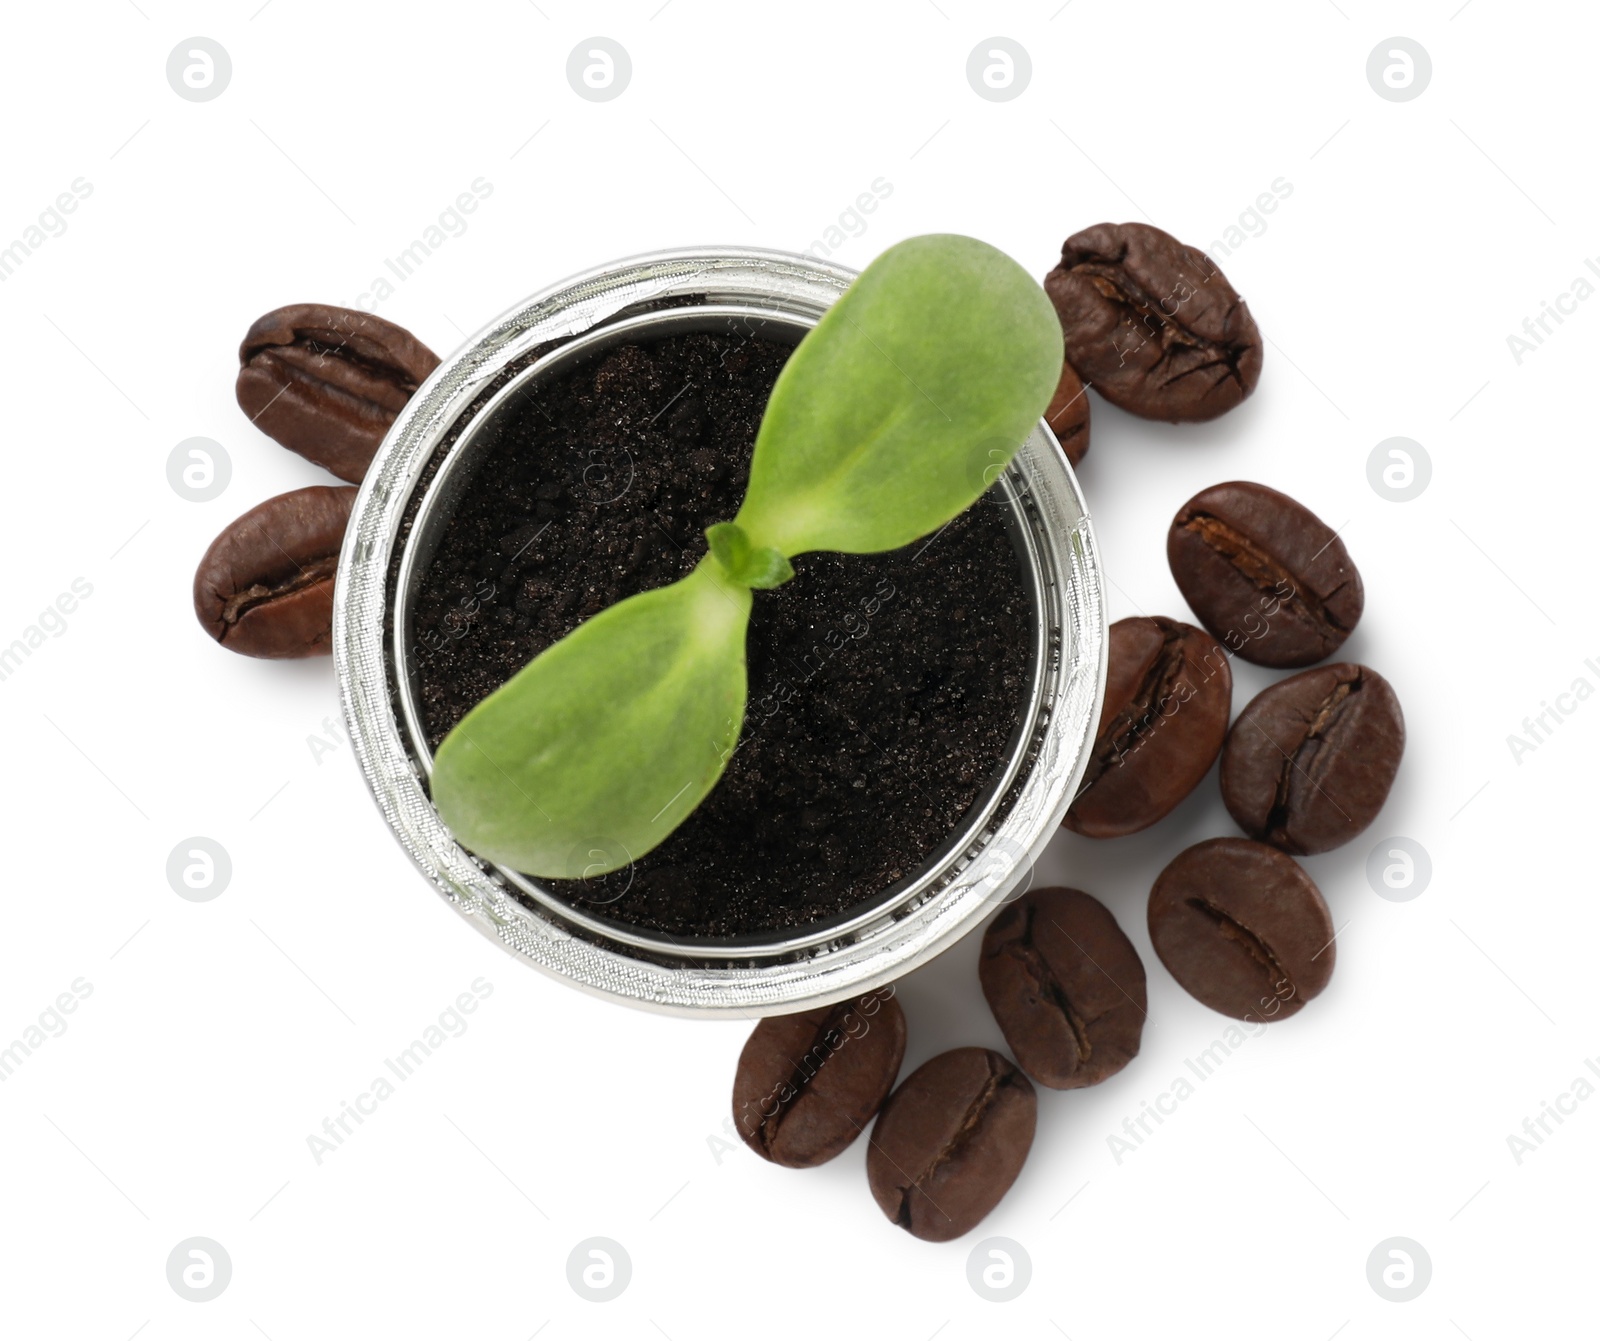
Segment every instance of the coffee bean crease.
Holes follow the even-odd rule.
[[[1291,975],[1269,945],[1263,939],[1226,910],[1209,900],[1191,896],[1186,903],[1214,923],[1219,934],[1241,945],[1249,955],[1264,970],[1266,986],[1274,990],[1282,984],[1290,988],[1288,999],[1294,999],[1298,994]]]
[[[1089,1063],[1093,1050],[1088,1027],[1107,1012],[1085,1019],[1070,999],[1064,985],[1051,969],[1034,941],[1033,929],[1038,909],[1030,905],[1026,911],[1025,928],[1020,937],[1005,944],[1001,951],[1017,961],[1035,984],[1040,999],[1054,1006],[1068,1025],[1076,1046],[1076,1065]]]
[[[928,1190],[942,1168],[959,1158],[967,1145],[981,1132],[985,1119],[1005,1088],[1016,1083],[1017,1072],[1004,1070],[996,1064],[998,1058],[990,1057],[989,1073],[983,1085],[970,1102],[950,1139],[932,1154],[928,1162],[901,1190],[900,1208],[894,1219],[903,1228],[910,1228],[912,1199],[918,1192],[945,1215]]]
[[[1348,587],[1348,579],[1339,583],[1320,597],[1303,586],[1288,568],[1222,519],[1198,512],[1184,524],[1182,529],[1194,535],[1205,545],[1252,581],[1262,594],[1275,594],[1278,600],[1291,602],[1303,608],[1304,613],[1312,622],[1325,623],[1346,634],[1351,629],[1329,605],[1333,597]],[[1282,590],[1287,585],[1290,594],[1285,596]]]
[[[275,599],[293,595],[331,579],[337,571],[337,555],[330,555],[303,565],[287,580],[270,585],[257,582],[224,598],[220,612],[221,622],[230,629],[253,609]]]
[[[806,1086],[826,1059],[842,1045],[839,1041],[829,1042],[829,1035],[841,1040],[846,1037],[844,1026],[851,1013],[856,1010],[856,1001],[847,1001],[834,1005],[814,1029],[809,1046],[800,1053],[802,1059],[820,1055],[821,1059],[808,1070],[803,1061],[791,1060],[793,1068],[785,1088],[779,1091],[776,1113],[770,1116],[763,1113],[755,1131],[756,1138],[764,1150],[770,1153],[779,1138],[782,1126],[794,1110],[796,1102],[808,1092]]]
[[[1320,786],[1318,779],[1322,743],[1353,695],[1361,689],[1360,675],[1354,681],[1341,681],[1318,705],[1302,739],[1291,752],[1286,754],[1280,769],[1273,806],[1267,818],[1266,830],[1270,841],[1279,841],[1286,837],[1290,816],[1293,775],[1298,771],[1338,810],[1337,804]]]
[[[1149,728],[1162,703],[1169,699],[1183,672],[1185,664],[1186,626],[1168,621],[1162,625],[1163,641],[1161,650],[1148,667],[1132,700],[1114,716],[1112,727],[1095,746],[1082,786],[1084,790],[1114,763],[1125,759],[1137,746],[1139,736]]]
[[[1241,366],[1250,349],[1246,343],[1218,342],[1177,324],[1165,310],[1164,301],[1154,297],[1125,270],[1115,270],[1106,265],[1085,265],[1078,268],[1088,276],[1102,296],[1124,308],[1160,342],[1163,351],[1152,371],[1177,362],[1184,354],[1192,351],[1213,356],[1204,362],[1183,366],[1162,375],[1159,384],[1164,390],[1187,378],[1201,375],[1213,369],[1225,369],[1225,377],[1237,385],[1241,397],[1249,392]],[[1232,320],[1240,302],[1236,298],[1227,308],[1223,316],[1224,324]],[[1112,259],[1119,267],[1127,258],[1128,248],[1124,244]],[[1207,281],[1221,272],[1212,267],[1206,277]]]
[[[1092,838],[1118,837],[1149,827],[1171,812],[1202,780],[1220,751],[1227,733],[1233,677],[1226,652],[1204,630],[1163,616],[1117,620],[1109,629],[1106,679],[1101,716],[1082,785],[1064,820],[1065,826]]]

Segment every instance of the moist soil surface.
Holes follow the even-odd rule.
[[[950,834],[1001,767],[1026,694],[1033,615],[1000,503],[987,496],[935,536],[878,556],[813,553],[795,559],[796,578],[773,592],[756,591],[748,644],[748,703],[742,739],[719,784],[680,829],[629,868],[591,881],[540,881],[574,906],[609,920],[682,939],[738,937],[802,927],[856,908],[914,872]],[[485,431],[495,436],[437,551],[414,606],[421,713],[434,748],[469,709],[580,622],[629,596],[688,574],[705,552],[704,529],[739,509],[760,415],[791,346],[741,334],[696,333],[609,350],[505,409]]]

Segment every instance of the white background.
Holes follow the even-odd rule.
[[[1,645],[81,577],[94,592],[0,688],[8,874],[0,939],[0,1044],[18,1036],[79,978],[93,993],[0,1084],[0,1330],[21,1337],[795,1337],[1154,1337],[1517,1337],[1590,1331],[1600,1098],[1585,1100],[1518,1165],[1506,1141],[1600,1056],[1593,837],[1600,702],[1591,698],[1518,763],[1506,738],[1600,659],[1594,595],[1594,377],[1600,302],[1584,303],[1518,364],[1506,341],[1600,254],[1600,205],[1591,164],[1596,16],[1580,5],[1272,0],[1218,6],[946,0],[804,5],[475,0],[439,5],[82,0],[5,9],[0,246],[81,176],[93,194],[0,285],[6,414]],[[310,742],[337,711],[330,662],[258,663],[220,651],[196,626],[188,598],[194,562],[226,521],[271,494],[328,478],[251,429],[232,399],[236,344],[255,315],[292,300],[350,301],[477,177],[494,188],[475,216],[378,309],[443,352],[523,295],[595,262],[702,241],[804,249],[880,176],[894,192],[835,258],[858,267],[900,237],[936,229],[981,235],[1043,275],[1064,236],[1096,221],[1146,218],[1204,248],[1282,177],[1293,193],[1223,264],[1270,340],[1259,393],[1216,424],[1183,429],[1131,420],[1097,399],[1084,481],[1112,583],[1111,616],[1186,613],[1163,560],[1167,520],[1192,491],[1230,477],[1270,482],[1338,526],[1367,583],[1366,617],[1345,650],[1391,678],[1408,713],[1408,753],[1389,806],[1361,840],[1308,862],[1341,927],[1333,985],[1300,1016],[1247,1042],[1119,1164],[1107,1142],[1228,1025],[1180,991],[1150,951],[1143,908],[1152,877],[1187,842],[1234,831],[1209,780],[1163,824],[1117,843],[1057,840],[1036,881],[1080,885],[1113,907],[1150,972],[1150,1022],[1138,1060],[1097,1090],[1041,1094],[1038,1138],[1019,1183],[979,1231],[948,1246],[916,1242],[884,1220],[865,1188],[862,1143],[818,1172],[786,1172],[724,1143],[732,1069],[748,1026],[657,1018],[588,999],[519,965],[457,918],[413,872],[377,817],[344,745],[318,755]],[[975,936],[902,985],[912,1065],[957,1044],[1002,1044],[975,983]],[[494,991],[453,1039],[318,1166],[306,1141],[478,977]],[[633,81],[613,102],[582,101],[565,80],[567,53],[597,32],[628,49]],[[231,53],[233,82],[214,102],[180,100],[164,77],[168,52],[200,33]],[[1032,83],[1012,102],[983,101],[965,80],[968,52],[1001,33],[1031,53]],[[1427,48],[1433,81],[1413,102],[1386,102],[1366,82],[1368,52],[1396,33]],[[1432,855],[1432,884],[1410,903],[1379,899],[1364,875],[1368,851],[1399,834]],[[967,1255],[989,1234],[1024,1245],[1033,1280],[1014,1303],[989,1303],[967,1284]],[[183,902],[166,882],[168,852],[194,834],[224,845],[234,874],[213,902]],[[182,1300],[165,1278],[173,1245],[200,1234],[227,1248],[233,1280],[213,1303]],[[187,502],[167,484],[168,452],[196,434],[226,446],[233,479],[215,502]],[[633,1278],[613,1303],[591,1304],[567,1285],[567,1254],[591,1235],[625,1245]],[[1415,502],[1391,503],[1368,486],[1367,455],[1394,434],[1425,445],[1434,478]],[[1398,1234],[1426,1247],[1433,1280],[1413,1303],[1382,1299],[1365,1276],[1370,1250]],[[1235,708],[1274,676],[1239,665]]]

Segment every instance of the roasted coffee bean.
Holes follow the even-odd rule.
[[[1182,987],[1210,1008],[1239,1019],[1269,1022],[1293,1015],[1327,986],[1335,964],[1334,927],[1329,909],[1316,885],[1297,863],[1274,848],[1247,839],[1219,838],[1198,843],[1182,852],[1159,875],[1152,890],[1148,910],[1149,931],[1156,953]]]
[[[241,369],[235,386],[238,403],[255,424],[275,440],[345,480],[359,483],[398,413],[440,360],[405,329],[366,313],[320,304],[293,304],[265,314],[251,326],[240,348]]]
[[[990,1048],[957,1048],[926,1061],[893,1093],[878,1117],[867,1154],[867,1181],[882,1213],[915,1237],[937,1243],[958,1238],[992,1211],[1015,1180],[1033,1143],[1038,1100],[1023,1073]]]
[[[1099,224],[1066,240],[1060,264],[1043,281],[1063,326],[1067,359],[1082,378],[1115,405],[1142,417],[1180,422],[1210,420],[1239,404],[1254,389],[1262,369],[1262,339],[1244,302],[1209,257],[1152,226]]]
[[[904,1053],[906,1034],[905,1016],[890,987],[844,1003],[764,1020],[754,1030],[741,1053],[733,1089],[733,1117],[741,1136],[756,1153],[775,1163],[796,1169],[828,1162],[852,1143],[877,1113],[895,1082]]]
[[[1338,535],[1299,502],[1267,486],[1246,481],[1211,486],[1188,501],[1175,516],[1167,536],[1168,563],[1180,590],[1205,627],[1241,658],[1268,667],[1301,667],[1323,660],[1339,648],[1359,620],[1364,605],[1361,577]]]
[[[1315,854],[1333,849],[1360,834],[1381,810],[1399,768],[1406,733],[1400,705],[1388,681],[1367,667],[1338,662],[1284,679],[1262,691],[1242,711],[1224,746],[1220,774],[1223,799],[1231,815],[1246,833],[1293,854]]]
[[[1081,790],[1064,820],[1066,827],[1090,837],[1107,838],[1136,832],[1164,818],[1202,780],[1223,745],[1231,706],[1232,675],[1227,653],[1199,628],[1166,618],[1133,617],[1116,622],[1109,631],[1108,678],[1098,732]]]
[[[200,562],[193,584],[194,607],[202,627],[223,646],[246,655],[265,658],[291,658],[328,654],[331,650],[332,604],[336,568],[344,533],[358,489],[352,487],[311,486],[271,498],[235,520],[213,542]]]
[[[1090,412],[1086,387],[1070,363],[1065,363],[1056,391],[1045,413],[1045,418],[1073,467],[1077,467],[1088,453],[1090,442]]]
[[[1138,1053],[1147,1006],[1145,973],[1137,952],[1106,907],[1090,895],[1072,889],[1047,888],[1030,891],[999,914],[985,932],[978,971],[984,995],[1019,1065],[1033,1081],[1053,1089],[1073,1089],[1095,1084],[1122,1069]]]
[[[876,1123],[867,1157],[867,1174],[873,1197],[888,1218],[921,1240],[944,1241],[966,1234],[996,1206],[1018,1175],[1032,1144],[1036,1120],[1037,1095],[1028,1080],[1006,1057],[982,1047],[966,1047],[939,1054],[918,1068],[889,1098]]]

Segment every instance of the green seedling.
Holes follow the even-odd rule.
[[[758,432],[746,494],[736,518],[708,528],[708,553],[686,578],[620,602],[579,626],[473,709],[440,744],[431,778],[434,803],[459,842],[485,858],[545,878],[588,878],[621,868],[660,844],[711,792],[739,741],[746,699],[746,636],[754,589],[775,588],[795,576],[789,560],[814,549],[866,554],[902,547],[944,525],[976,501],[1036,425],[1062,374],[1063,347],[1058,318],[1038,283],[1004,253],[969,237],[931,234],[896,244],[871,264],[798,346],[775,383]]]

